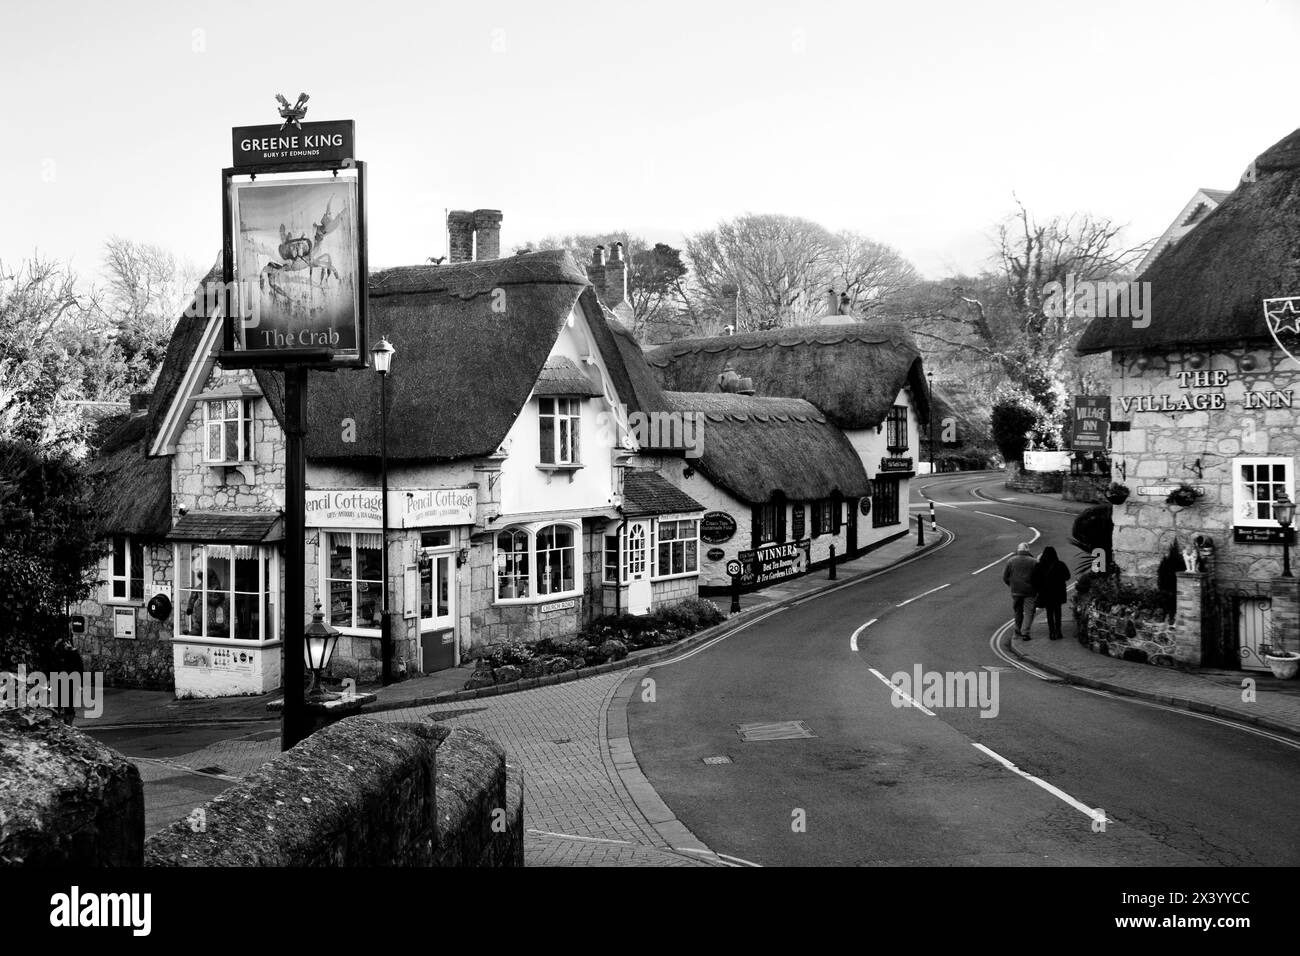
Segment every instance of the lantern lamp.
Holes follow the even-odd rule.
[[[375,369],[380,375],[386,376],[391,368],[391,363],[395,348],[384,336],[378,344],[371,349],[371,355]]]
[[[1283,529],[1283,555],[1284,561],[1282,576],[1289,578],[1293,576],[1291,571],[1289,557],[1290,529],[1294,521],[1296,505],[1289,498],[1285,490],[1279,490],[1273,504],[1273,513],[1275,519]]]
[[[323,699],[326,695],[321,691],[319,681],[321,672],[328,666],[336,645],[340,632],[324,622],[321,604],[317,601],[311,623],[304,629],[304,652],[307,668],[312,672],[312,684],[308,699],[317,700]]]

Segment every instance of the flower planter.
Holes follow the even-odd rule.
[[[1300,668],[1300,654],[1285,652],[1281,654],[1266,653],[1264,658],[1274,676],[1280,679],[1293,679]]]

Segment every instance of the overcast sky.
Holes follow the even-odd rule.
[[[893,244],[930,276],[982,266],[990,227],[1011,208],[1013,191],[1038,215],[1085,210],[1129,223],[1134,242],[1162,232],[1197,187],[1233,188],[1252,158],[1300,124],[1294,51],[1300,36],[1298,0],[1131,2],[837,2],[754,0],[451,3],[443,2],[70,2],[25,0],[6,6],[0,40],[0,260],[10,266],[36,249],[90,274],[99,268],[101,244],[111,233],[160,244],[206,268],[221,246],[220,170],[231,162],[230,126],[278,122],[273,94],[310,93],[308,120],[355,118],[359,157],[369,163],[369,242],[372,267],[416,263],[445,252],[444,209],[502,208],[504,251],[549,234],[624,228],[666,242],[744,212],[793,213]]]

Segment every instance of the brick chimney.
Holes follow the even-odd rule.
[[[604,289],[607,307],[616,311],[620,305],[628,302],[628,287],[627,262],[624,256],[624,248],[622,242],[615,242],[604,270]]]
[[[448,245],[448,261],[453,264],[472,261],[474,242],[474,214],[465,210],[452,210],[447,217]]]
[[[723,325],[731,330],[728,334],[735,334],[738,330],[738,287],[733,284],[726,284],[719,289],[722,300],[722,319]]]
[[[603,303],[605,299],[606,251],[604,245],[597,245],[593,250],[591,260],[586,266],[586,270],[589,280],[595,288],[599,298]]]
[[[503,215],[500,210],[488,209],[478,209],[473,212],[473,224],[475,231],[475,260],[500,259],[500,232]]]

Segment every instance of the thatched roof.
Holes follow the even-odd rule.
[[[910,384],[919,418],[928,422],[928,397],[920,354],[910,335],[899,325],[873,322],[837,325],[797,326],[768,331],[680,341],[660,346],[646,356],[665,389],[696,392],[717,391],[717,378],[729,361],[740,376],[752,378],[757,395],[806,398],[842,428],[872,428],[884,421],[900,389]]]
[[[794,398],[755,397],[718,393],[664,392],[667,410],[702,413],[703,455],[693,463],[709,479],[750,504],[768,501],[775,492],[782,492],[789,500],[814,500],[828,497],[836,490],[846,497],[860,497],[868,493],[869,482],[859,457],[841,430],[808,401]]]
[[[1298,129],[1260,155],[1254,163],[1255,182],[1242,182],[1199,225],[1156,259],[1140,278],[1151,283],[1150,322],[1146,328],[1134,328],[1131,319],[1099,318],[1093,320],[1076,346],[1080,354],[1152,348],[1196,347],[1212,344],[1271,340],[1263,313],[1262,299],[1300,294],[1300,260],[1295,253],[1300,240],[1300,133]]]
[[[532,392],[536,396],[571,396],[598,397],[603,393],[582,370],[575,362],[563,356],[553,356],[544,365]]]
[[[550,251],[453,265],[400,267],[373,274],[370,285],[370,338],[388,337],[397,351],[387,381],[389,416],[388,455],[393,460],[447,460],[491,454],[500,445],[537,381],[563,325],[588,281],[568,252]],[[379,454],[379,377],[370,368],[311,373],[308,391],[307,455],[314,460],[375,459]],[[345,442],[341,422],[345,419],[356,421],[355,442]]]
[[[593,333],[621,399],[631,412],[651,412],[665,408],[663,394],[656,376],[647,364],[645,355],[639,343],[613,312],[600,303],[594,289],[589,287],[583,294],[582,301],[589,315],[599,314],[604,321],[593,322]]]
[[[105,437],[86,466],[94,490],[97,513],[103,535],[127,534],[149,539],[161,539],[171,527],[171,461],[170,457],[150,458],[146,455],[150,418],[146,415],[122,415],[103,423],[100,433]]]

